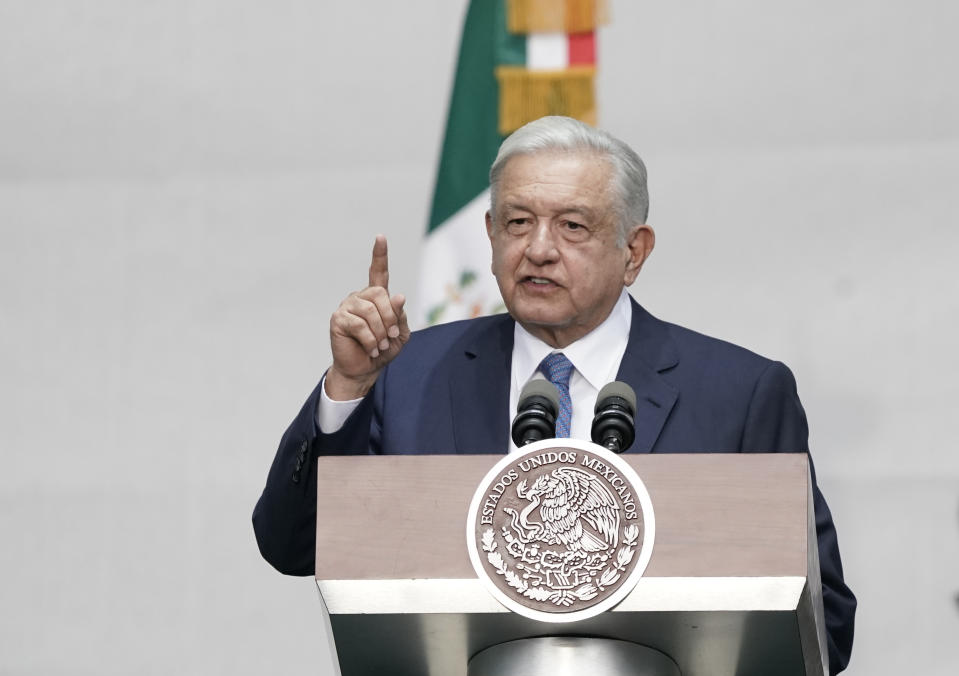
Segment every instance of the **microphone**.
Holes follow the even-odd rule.
[[[621,453],[630,447],[635,437],[634,416],[636,408],[636,396],[634,390],[624,382],[614,381],[603,387],[598,395],[594,410],[594,417],[591,429],[592,441],[616,453]]]
[[[554,384],[544,379],[536,378],[527,383],[520,394],[517,414],[513,421],[511,428],[512,439],[518,448],[532,442],[555,437],[555,426],[556,418],[559,408],[559,395],[558,390]]]

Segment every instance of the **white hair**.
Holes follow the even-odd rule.
[[[490,170],[491,210],[495,213],[500,176],[508,161],[518,155],[531,155],[544,152],[593,153],[603,156],[610,163],[613,173],[614,190],[619,202],[614,207],[618,220],[620,246],[624,245],[628,231],[632,226],[646,223],[649,205],[646,168],[639,155],[626,144],[605,131],[597,129],[572,118],[559,116],[547,116],[529,123],[518,129],[503,141]]]

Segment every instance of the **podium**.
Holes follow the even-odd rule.
[[[335,456],[318,458],[316,581],[329,621],[342,676],[364,676],[368,674],[466,676],[480,673],[473,658],[494,647],[536,637],[550,637],[560,647],[585,638],[649,647],[667,657],[681,676],[819,675],[828,673],[817,544],[807,455],[782,454],[628,454],[621,456],[637,471],[651,496],[656,522],[656,539],[646,572],[622,603],[597,617],[566,624],[537,622],[506,610],[484,587],[471,566],[466,545],[466,516],[475,488],[501,455]]]

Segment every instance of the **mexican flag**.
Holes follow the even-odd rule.
[[[595,27],[606,17],[603,0],[470,0],[464,28],[422,260],[419,291],[412,321],[417,327],[499,312],[505,310],[490,268],[490,251],[483,218],[489,207],[488,173],[502,139],[521,125],[545,115],[567,115],[595,125]]]

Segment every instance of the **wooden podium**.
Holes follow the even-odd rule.
[[[650,563],[635,589],[614,610],[571,624],[540,623],[508,611],[489,594],[472,569],[466,547],[467,510],[475,489],[500,455],[342,456],[318,458],[316,581],[329,618],[342,676],[375,674],[465,676],[470,658],[489,647],[528,637],[571,636],[616,639],[654,648],[673,660],[682,676],[819,675],[828,673],[819,569],[808,462],[805,454],[628,454],[623,456],[642,478],[652,499],[657,532]]]

